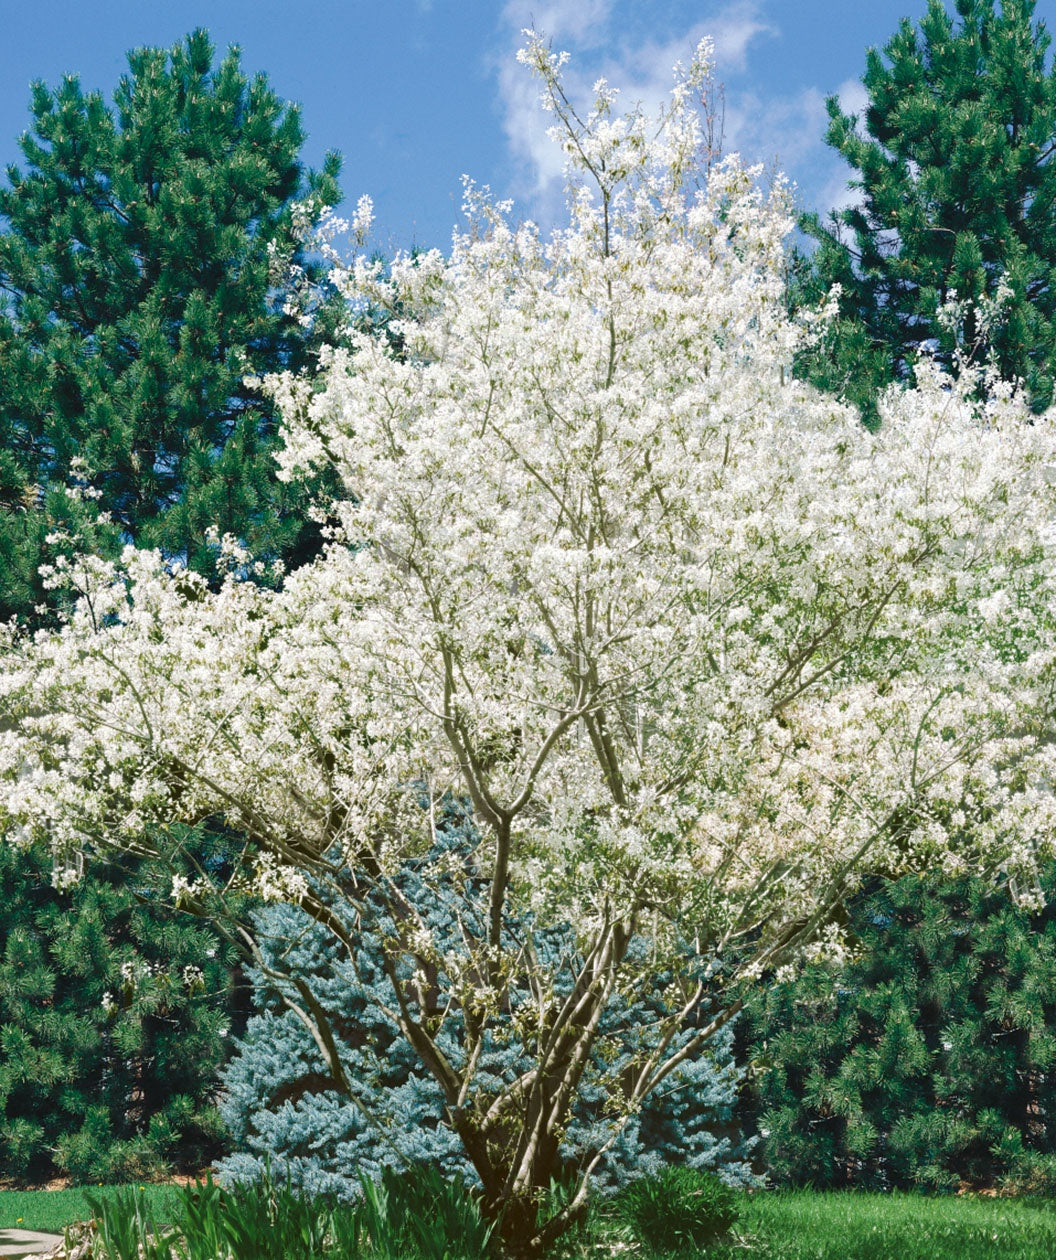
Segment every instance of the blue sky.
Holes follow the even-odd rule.
[[[309,139],[305,157],[316,165],[328,147],[343,153],[346,208],[365,192],[376,202],[376,244],[387,251],[415,244],[445,248],[458,217],[462,173],[516,200],[518,213],[546,221],[555,209],[558,167],[535,102],[536,89],[514,59],[521,27],[532,24],[572,54],[571,80],[585,90],[602,73],[630,99],[657,100],[669,84],[673,61],[687,57],[702,34],[716,39],[716,78],[726,85],[726,150],[784,170],[796,181],[802,206],[826,209],[843,195],[847,170],[823,143],[826,95],[836,92],[852,108],[865,99],[859,84],[867,46],[887,43],[902,16],[920,18],[927,0],[234,0],[34,0],[0,0],[0,165],[18,160],[17,138],[28,122],[29,83],[36,77],[55,84],[68,71],[109,97],[132,47],[145,44],[169,46],[198,24],[208,28],[220,50],[237,42],[247,70],[265,70],[280,95],[300,102]],[[1056,30],[1056,0],[1038,0],[1036,15]]]

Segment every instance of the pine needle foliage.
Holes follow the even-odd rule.
[[[992,356],[1005,379],[1022,379],[1036,411],[1051,404],[1056,370],[1056,220],[1052,214],[1056,188],[1056,74],[1049,64],[1050,34],[1034,18],[1035,0],[957,0],[954,16],[940,0],[931,0],[918,26],[906,18],[883,50],[869,49],[863,83],[869,98],[863,116],[845,112],[836,96],[829,97],[827,143],[851,165],[853,204],[822,217],[806,214],[801,226],[818,244],[810,260],[800,258],[793,270],[793,302],[807,305],[840,284],[839,315],[826,340],[800,357],[799,370],[815,384],[836,390],[875,420],[877,391],[892,382],[906,382],[918,352],[927,346],[948,357],[957,338],[980,357]],[[945,327],[937,312],[954,296],[966,306],[960,328]],[[995,318],[986,309],[1001,293],[1001,309]]]
[[[48,598],[36,569],[65,549],[63,535],[81,536],[81,545],[96,550],[132,539],[212,574],[215,556],[206,539],[210,525],[244,540],[259,558],[298,563],[318,545],[317,529],[306,520],[304,491],[280,486],[274,474],[276,410],[249,381],[265,372],[300,368],[313,360],[313,336],[332,336],[342,304],[322,298],[321,309],[305,315],[290,277],[298,270],[303,285],[321,278],[320,266],[305,251],[302,231],[338,200],[339,157],[328,153],[320,173],[305,170],[299,156],[305,137],[297,107],[281,102],[262,73],[249,78],[234,47],[216,65],[210,37],[200,28],[169,50],[148,47],[132,50],[111,104],[69,75],[56,88],[33,84],[31,125],[21,138],[22,164],[9,166],[0,199],[0,615],[29,617]],[[114,525],[84,534],[101,509]]]
[[[78,1183],[143,1178],[177,1167],[199,1168],[217,1153],[223,1129],[213,1102],[217,1076],[230,1044],[232,958],[228,947],[206,927],[163,911],[134,872],[102,865],[64,891],[53,886],[51,855],[3,844],[0,859],[0,1176],[29,1184],[63,1173]]]
[[[358,934],[358,952],[354,963],[300,908],[278,904],[256,912],[255,933],[264,965],[249,969],[257,1012],[224,1075],[225,1092],[221,1110],[236,1151],[219,1164],[226,1177],[255,1183],[271,1171],[312,1193],[357,1198],[361,1177],[428,1164],[474,1184],[476,1178],[449,1123],[441,1090],[418,1062],[391,1015],[397,999],[383,967],[379,938],[392,928],[382,915]],[[732,1027],[717,1037],[708,1053],[688,1061],[626,1127],[596,1179],[600,1187],[610,1189],[674,1163],[698,1170],[718,1170],[731,1184],[752,1184],[749,1150],[732,1115],[741,1075],[732,1058]],[[621,1058],[631,1071],[636,1056],[647,1051],[664,999],[643,994],[627,998],[609,1018],[595,1053],[597,1064],[561,1144],[564,1169],[568,1175],[607,1137],[615,1115],[604,1084]],[[403,867],[399,886],[455,953],[467,918],[464,890],[459,901],[455,871],[472,869],[478,838],[469,817],[453,804],[434,851]],[[492,1037],[482,1056],[483,1068],[502,1081],[524,1071],[526,1031],[515,1002],[503,1029]],[[309,998],[327,1013],[353,1095],[342,1092],[330,1077],[324,1056],[290,1006]],[[571,931],[533,931],[527,918],[507,927],[555,957],[568,954],[567,979],[575,973],[575,945]],[[484,920],[487,904],[482,880],[472,909]],[[456,1060],[462,1052],[456,1030],[444,1043]],[[434,995],[438,1011],[451,999],[440,986]],[[434,875],[447,864],[454,874],[447,882]]]
[[[851,913],[859,953],[841,969],[818,965],[807,968],[797,980],[762,988],[747,1008],[741,1034],[752,1066],[751,1109],[765,1138],[765,1161],[776,1182],[832,1187],[953,1189],[1017,1180],[1026,1163],[1046,1165],[1052,1178],[1056,1141],[1056,912],[1050,900],[1056,872],[1048,873],[1048,906],[1034,916],[1014,906],[1004,890],[978,880],[910,876],[861,898]]]

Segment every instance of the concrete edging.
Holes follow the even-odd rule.
[[[36,1256],[50,1252],[63,1243],[64,1236],[12,1228],[0,1230],[0,1257],[10,1260]]]

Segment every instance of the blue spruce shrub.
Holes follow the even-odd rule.
[[[384,1168],[426,1163],[475,1183],[475,1173],[463,1156],[458,1138],[445,1124],[443,1095],[384,1010],[395,1007],[395,996],[382,968],[378,939],[391,926],[382,914],[359,932],[356,967],[331,936],[296,906],[273,904],[254,913],[254,928],[266,967],[249,970],[256,1009],[224,1075],[221,1109],[235,1152],[219,1162],[219,1174],[230,1181],[257,1181],[266,1169],[310,1193],[357,1199],[361,1172],[377,1178]],[[747,1159],[753,1142],[744,1140],[732,1116],[742,1074],[734,1063],[732,1024],[710,1043],[710,1053],[681,1066],[629,1121],[597,1172],[598,1188],[609,1191],[671,1163],[717,1172],[728,1184],[743,1185],[756,1181]],[[564,1137],[563,1154],[569,1168],[588,1158],[612,1134],[604,1081],[645,1046],[663,999],[644,995],[608,1010],[596,1047],[595,1071],[584,1074],[577,1108]],[[485,881],[469,878],[459,882],[423,878],[437,858],[450,859],[455,849],[471,871],[474,834],[468,818],[451,806],[447,830],[439,834],[438,850],[406,865],[399,878],[405,893],[440,937],[458,949],[455,897],[464,923],[476,913],[482,928],[486,918]],[[284,991],[296,1002],[299,996],[281,974],[297,974],[331,1019],[353,1096],[339,1091],[309,1031],[283,1001]],[[536,950],[552,964],[559,983],[571,977],[576,947],[571,929],[534,929],[527,920],[509,925],[518,935],[531,928]],[[498,1026],[480,1059],[480,1070],[508,1080],[527,1066],[520,1043]],[[452,1020],[445,1050],[456,1062],[460,1056],[457,1024]]]

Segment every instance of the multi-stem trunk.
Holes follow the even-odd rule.
[[[576,983],[552,1015],[546,1034],[540,1039],[535,1066],[515,1088],[485,1108],[461,1110],[454,1118],[455,1127],[484,1187],[485,1211],[493,1218],[504,1249],[513,1257],[538,1256],[576,1220],[586,1206],[585,1196],[548,1219],[540,1212],[547,1191],[562,1171],[560,1144],[591,1057],[603,1014],[610,1000],[633,930],[633,920],[607,923],[584,962]]]

